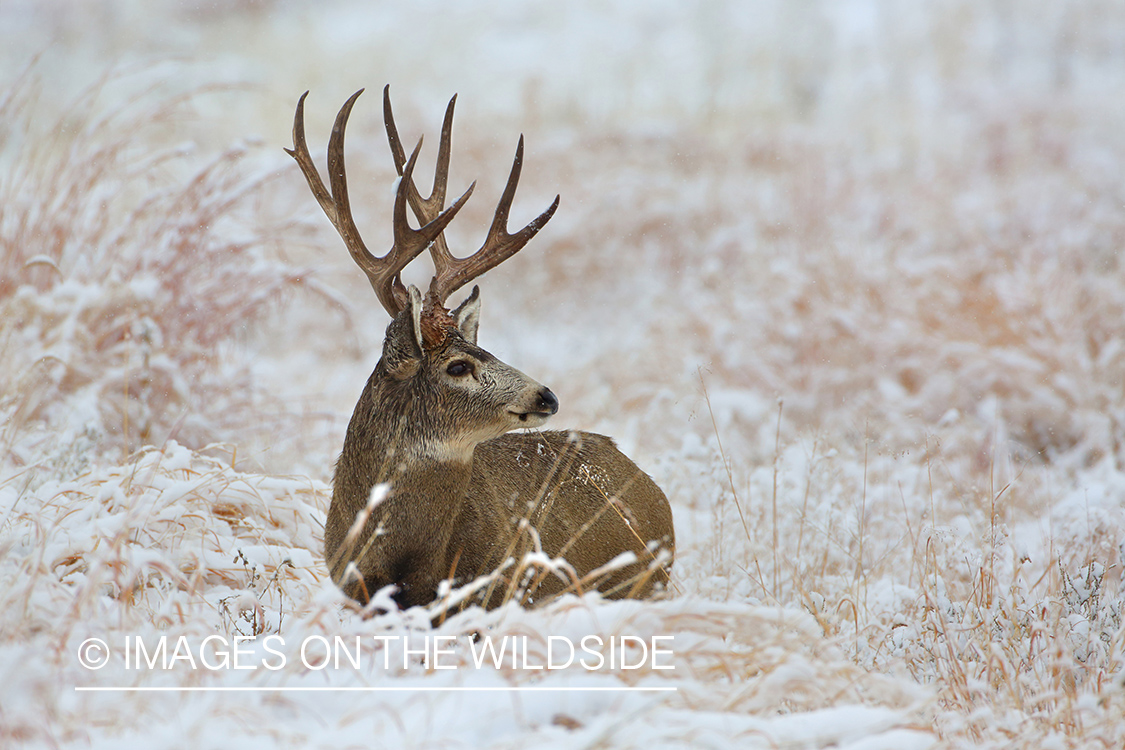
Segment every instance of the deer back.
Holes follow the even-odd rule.
[[[516,594],[525,604],[561,594],[597,590],[609,598],[646,597],[668,586],[675,544],[671,511],[666,497],[652,479],[619,451],[610,437],[579,431],[546,431],[529,433],[510,433],[477,446],[467,503],[492,520],[490,534],[463,542],[467,546],[476,540],[478,568],[465,570],[466,578],[502,569],[498,585],[490,586],[491,596],[481,597],[488,606],[496,606]],[[540,552],[556,564],[532,569],[519,564],[526,555]]]

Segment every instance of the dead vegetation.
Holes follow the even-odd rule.
[[[245,432],[246,424],[260,418],[250,398],[255,391],[249,371],[223,362],[224,347],[248,336],[254,324],[297,290],[320,290],[311,270],[278,260],[277,243],[302,235],[296,226],[260,205],[272,176],[254,164],[252,145],[237,144],[212,154],[169,140],[178,122],[188,116],[196,99],[235,94],[216,86],[155,95],[167,83],[142,72],[109,74],[79,93],[58,112],[41,103],[47,92],[34,64],[4,90],[0,108],[6,122],[0,182],[0,408],[4,418],[0,447],[17,466],[45,461],[49,471],[73,472],[93,455],[121,458],[135,449],[174,437],[196,447]]]

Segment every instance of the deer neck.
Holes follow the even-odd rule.
[[[426,401],[424,394],[414,394],[390,387],[373,375],[352,416],[336,476],[353,477],[358,482],[351,490],[366,500],[373,486],[388,483],[394,496],[428,497],[439,504],[435,508],[447,508],[459,504],[468,491],[475,445],[460,445],[441,439],[428,425],[429,420],[421,411]]]

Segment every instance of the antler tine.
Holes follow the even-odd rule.
[[[304,103],[310,91],[306,91],[299,99],[295,113],[293,128],[294,149],[282,149],[296,160],[312,192],[325,213],[332,223],[336,226],[336,206],[322,181],[309,153],[305,137],[303,117]]]
[[[304,132],[303,107],[308,91],[300,97],[295,113],[293,133],[294,148],[284,150],[297,161],[315,197],[343,240],[350,254],[367,276],[382,305],[393,318],[408,304],[408,296],[400,278],[401,270],[439,236],[463,205],[472,191],[472,187],[454,204],[417,230],[411,229],[407,220],[405,207],[408,191],[413,187],[412,173],[421,145],[421,139],[402,171],[403,178],[397,188],[393,221],[395,242],[390,251],[383,258],[377,258],[365,246],[356,227],[351,213],[344,162],[344,135],[353,105],[364,89],[360,89],[347,100],[337,115],[328,147],[328,164],[331,193],[325,187],[309,154]]]
[[[409,226],[406,207],[409,186],[413,184],[412,174],[422,143],[420,138],[407,163],[396,191],[393,218],[394,245],[382,261],[390,261],[380,272],[380,285],[376,287],[374,278],[372,283],[380,300],[389,311],[387,300],[392,299],[397,307],[396,312],[392,312],[392,317],[406,307],[409,298],[400,278],[400,271],[439,237],[470,196],[473,189],[472,185],[454,204],[418,230],[413,229]]]
[[[485,241],[477,252],[465,258],[454,258],[443,244],[436,243],[430,248],[435,268],[435,275],[431,283],[429,293],[443,304],[448,296],[469,282],[505,261],[525,246],[552,217],[558,207],[560,199],[558,195],[546,210],[515,234],[508,233],[506,225],[522,167],[523,153],[523,136],[521,135],[518,144],[512,168],[505,188],[496,209],[493,221]]]
[[[547,210],[514,235],[507,233],[507,220],[522,168],[523,150],[523,138],[521,134],[509,179],[496,210],[492,225],[484,244],[475,254],[463,259],[454,258],[448,249],[444,235],[438,235],[430,249],[436,272],[429,289],[436,302],[443,304],[450,294],[518,252],[552,217],[559,204],[558,195]],[[444,117],[433,188],[428,198],[422,198],[413,181],[406,176],[404,168],[405,157],[391,107],[388,84],[384,89],[384,114],[385,126],[392,155],[403,181],[409,183],[407,196],[419,221],[428,221],[441,210],[446,192],[451,146],[452,119],[457,95],[451,98]]]
[[[453,113],[457,98],[455,94],[448,103],[442,128],[433,186],[429,198],[422,198],[415,184],[411,181],[408,187],[408,198],[417,218],[422,222],[430,221],[443,209],[446,194],[451,147],[451,137]],[[384,121],[389,144],[398,174],[403,176],[406,158],[393,116],[390,100],[388,83],[383,92]],[[437,242],[444,242],[444,238],[440,237]]]

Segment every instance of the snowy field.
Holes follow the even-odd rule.
[[[815,748],[910,750],[933,747],[1118,748],[1125,744],[1125,179],[1125,3],[939,0],[479,3],[73,1],[4,0],[0,23],[0,747]],[[320,161],[337,108],[363,86],[347,135],[353,207],[369,247],[389,248],[393,171],[382,129],[380,89],[389,82],[405,141],[426,135],[418,181],[427,189],[442,111],[458,93],[450,191],[479,186],[447,234],[456,253],[480,244],[522,132],[528,149],[511,223],[521,226],[561,194],[560,211],[528,248],[483,279],[482,346],[555,390],[562,406],[550,424],[607,433],[666,490],[679,537],[671,596],[651,603],[570,597],[536,610],[467,611],[433,629],[417,609],[363,619],[327,579],[321,547],[332,469],[351,410],[377,358],[387,318],[286,154],[295,103],[305,89],[309,146]],[[568,664],[558,646],[596,644]],[[407,281],[429,280],[422,262]]]

